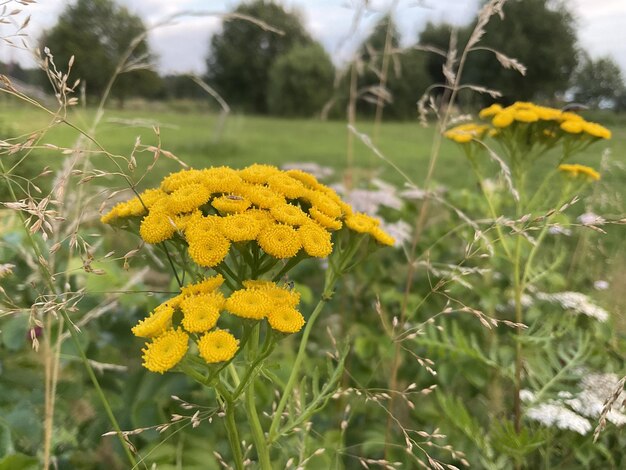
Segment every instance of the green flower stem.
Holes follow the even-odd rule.
[[[239,435],[235,419],[235,408],[232,403],[227,400],[225,408],[225,418],[226,416],[225,425],[234,463],[237,470],[244,470],[243,461],[243,457]]]
[[[259,463],[262,470],[272,470],[272,466],[268,448],[263,430],[257,412],[254,388],[255,382],[251,379],[245,391],[245,407],[252,433],[253,440],[256,448]],[[249,360],[254,359],[258,354],[258,348],[260,329],[260,324],[256,325],[251,339],[248,344],[248,356]],[[249,372],[254,367],[249,367]]]
[[[476,163],[473,158],[469,158],[472,167],[479,183],[481,190],[486,201],[498,235],[500,241],[508,258],[511,260],[512,258],[512,254],[507,243],[506,239],[503,234],[501,226],[497,222],[498,217],[495,208],[491,199],[485,187],[484,182],[485,179],[480,172]]]
[[[275,441],[278,436],[277,432],[280,424],[282,414],[290,397],[294,387],[299,378],[300,369],[305,355],[309,336],[317,318],[325,305],[331,298],[334,286],[338,278],[337,274],[334,269],[329,269],[327,272],[324,290],[321,298],[310,317],[305,327],[296,358],[292,366],[291,373],[285,387],[280,401],[273,417],[268,436],[268,443],[270,444]]]
[[[74,346],[78,352],[82,362],[93,385],[110,422],[114,429],[129,461],[134,468],[138,464],[130,450],[115,416],[94,372],[81,346],[78,335],[66,310],[62,307],[59,311],[63,319],[69,326],[68,330]],[[39,261],[39,265],[42,275],[46,282],[50,291],[56,294],[57,290],[52,280],[51,275],[46,266],[41,262],[44,258],[39,247],[30,232],[26,227],[23,212],[17,211],[22,222],[21,225],[32,248]],[[13,200],[18,201],[10,180],[6,174],[5,167],[0,159],[0,169],[3,173],[10,193]]]

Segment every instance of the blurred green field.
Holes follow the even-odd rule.
[[[199,111],[179,112],[160,109],[154,110],[107,110],[95,133],[97,140],[111,153],[129,156],[138,135],[144,145],[157,145],[157,137],[149,124],[160,125],[162,146],[193,167],[202,167],[226,164],[235,167],[241,167],[256,162],[279,164],[290,162],[314,162],[340,170],[346,168],[348,131],[345,122],[274,118],[238,115],[231,115],[226,120],[220,137],[216,137],[217,115]],[[433,127],[423,128],[416,121],[383,123],[377,145],[384,155],[406,173],[419,186],[426,175],[434,131]],[[29,133],[36,129],[43,129],[50,124],[50,116],[41,111],[5,102],[0,109],[0,128],[4,138]],[[437,182],[446,186],[467,185],[469,167],[457,145],[444,139],[440,158],[434,173]],[[626,126],[623,119],[618,119],[613,115],[610,120],[614,138],[610,141],[598,143],[576,158],[576,162],[584,163],[599,169],[602,152],[609,148],[614,160],[623,161],[626,153]],[[373,171],[384,178],[400,184],[403,180],[396,170],[377,156],[355,136],[354,143],[354,167]],[[48,132],[42,142],[70,148],[78,138],[78,132],[61,123]],[[164,175],[181,167],[175,162],[163,157],[144,181],[145,186],[153,185]],[[42,164],[57,167],[64,156],[54,150],[38,150],[28,167],[38,167]],[[91,109],[74,109],[67,119],[86,131],[90,126],[96,112]],[[626,185],[626,171],[603,173],[604,182],[615,187]],[[99,154],[94,162],[98,169],[114,169],[107,158]],[[152,162],[152,154],[144,153],[137,155],[139,167],[145,167]],[[372,122],[361,122],[357,124],[358,131],[371,135],[373,130]],[[123,182],[119,180],[109,182],[114,186]],[[602,116],[593,116],[602,122]],[[545,161],[548,167],[555,163]]]

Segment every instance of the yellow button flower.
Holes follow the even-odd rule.
[[[303,316],[295,308],[287,306],[282,306],[272,310],[268,316],[268,321],[272,329],[279,331],[283,333],[290,334],[300,331],[305,322]]]
[[[198,333],[205,332],[213,328],[217,323],[220,313],[225,301],[224,296],[219,292],[212,292],[214,293],[194,295],[186,298],[181,302],[181,309],[183,313],[182,325],[187,332],[194,333]]]
[[[189,336],[180,329],[170,329],[146,345],[142,351],[144,361],[143,366],[147,369],[153,372],[164,373],[172,368],[181,361],[188,349]]]
[[[298,230],[298,235],[305,251],[309,256],[323,258],[328,256],[331,254],[333,247],[331,240],[331,234],[319,225],[313,222],[311,222],[301,226]]]
[[[200,355],[208,364],[229,361],[234,357],[238,349],[238,340],[230,333],[224,330],[214,330],[202,336],[198,343],[198,349]]]
[[[268,254],[276,258],[291,258],[296,255],[302,246],[301,242],[295,229],[288,225],[276,223],[264,228],[259,234],[257,240],[260,247]]]
[[[135,336],[150,338],[158,336],[171,327],[171,322],[174,311],[172,305],[167,302],[156,307],[152,313],[147,317],[139,322],[136,326],[132,328],[132,331]]]
[[[230,241],[224,235],[217,231],[203,231],[205,232],[194,231],[191,236],[187,235],[188,247],[188,252],[193,261],[199,265],[205,267],[213,267],[222,262],[229,252],[230,246]]]

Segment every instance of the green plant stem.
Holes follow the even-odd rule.
[[[476,163],[473,158],[469,158],[472,167],[475,173],[479,183],[481,190],[486,201],[487,202],[490,214],[493,219],[496,230],[500,241],[508,258],[512,260],[512,254],[507,243],[501,228],[500,224],[497,223],[498,216],[492,201],[485,187],[484,182],[485,179],[480,172]]]
[[[235,408],[232,402],[226,401],[225,412],[226,419],[225,424],[234,463],[237,470],[244,470],[243,459],[239,435],[235,418]]]
[[[245,392],[245,408],[252,433],[252,437],[256,448],[259,463],[262,470],[272,470],[272,466],[268,448],[263,430],[260,422],[256,407],[255,392],[255,380],[250,380]],[[256,324],[251,339],[248,344],[248,354],[249,360],[254,360],[259,353],[258,347],[260,328],[260,324]]]
[[[306,351],[309,336],[317,318],[332,295],[333,288],[338,278],[334,269],[329,269],[327,273],[325,285],[322,297],[316,306],[305,327],[296,358],[292,366],[291,373],[288,380],[277,408],[274,413],[268,436],[268,443],[271,444],[278,436],[278,430],[280,423],[282,414],[290,397],[294,387],[299,377],[300,370]]]
[[[521,374],[523,358],[522,355],[521,333],[521,328],[517,328],[516,334],[517,338],[515,352],[515,381],[514,404],[514,419],[515,431],[519,434],[521,427],[521,402],[520,395],[522,378]],[[523,319],[521,298],[522,300],[523,283],[520,272],[521,235],[518,235],[516,242],[514,266],[514,283],[515,319],[516,323],[521,324]]]

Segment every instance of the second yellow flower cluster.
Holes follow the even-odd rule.
[[[218,275],[181,289],[181,293],[158,306],[149,316],[139,322],[132,330],[135,336],[152,339],[143,350],[144,367],[151,371],[162,373],[172,368],[181,361],[188,351],[190,337],[194,341],[199,355],[208,363],[216,363],[232,360],[239,347],[239,341],[227,330],[216,328],[221,314],[224,310],[237,317],[253,320],[267,319],[269,325],[273,330],[287,334],[298,332],[306,322],[297,308],[301,296],[296,291],[279,286],[274,282],[252,280],[243,282],[243,288],[235,291],[226,299],[219,289],[224,281],[222,276]],[[177,325],[175,316],[177,312],[181,312],[182,316]]]

